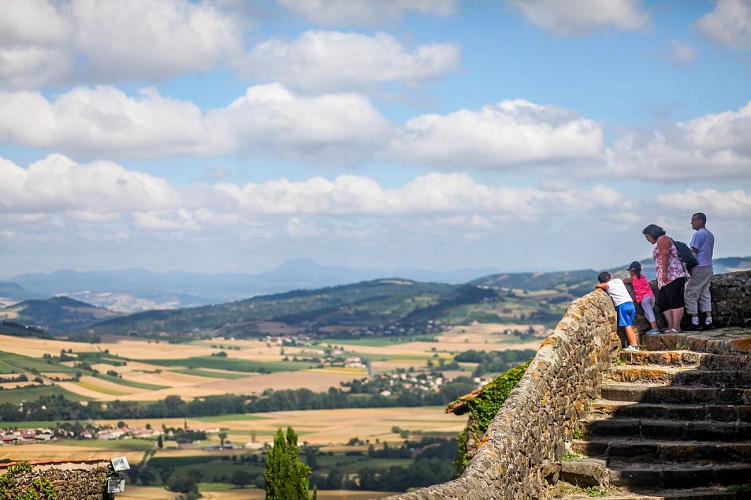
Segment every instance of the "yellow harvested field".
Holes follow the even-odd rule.
[[[42,358],[44,353],[59,355],[61,351],[71,349],[77,352],[96,352],[101,350],[99,345],[85,343],[61,341],[55,340],[18,337],[4,335],[0,335],[0,351],[10,352],[26,356],[38,358]]]
[[[111,447],[97,446],[100,441],[90,440],[90,446],[68,446],[53,444],[30,444],[11,446],[0,446],[0,460],[20,461],[47,460],[69,460],[73,461],[92,460],[108,460],[114,456],[126,455],[130,463],[139,463],[143,457],[143,452],[139,451],[118,450]]]
[[[173,388],[158,390],[140,390],[136,394],[107,399],[114,399],[140,401],[152,401],[163,399],[168,396],[178,394],[184,399],[189,399],[219,394],[242,394],[246,395],[259,394],[268,389],[278,390],[307,388],[315,392],[325,391],[332,387],[339,387],[341,382],[364,377],[364,372],[343,372],[339,373],[319,372],[315,370],[291,372],[280,372],[268,374],[255,374],[247,377],[235,379],[227,379],[201,378],[201,382],[193,385],[182,385],[179,389]],[[167,380],[162,379],[163,385],[168,385]],[[100,394],[99,399],[105,400]]]
[[[117,500],[172,500],[179,495],[168,491],[160,487],[133,486],[128,484],[125,492],[117,494]],[[318,490],[318,500],[362,500],[384,498],[399,493],[393,492],[355,491],[348,490]],[[233,489],[225,491],[201,491],[203,500],[264,500],[265,494],[264,489],[250,488],[244,489]]]

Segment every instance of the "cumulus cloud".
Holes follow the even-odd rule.
[[[605,186],[548,191],[537,188],[521,188],[485,185],[462,173],[443,174],[433,173],[418,177],[399,187],[384,188],[373,178],[343,174],[331,180],[317,177],[295,182],[284,179],[241,185],[227,183],[174,186],[164,179],[124,168],[112,162],[79,163],[56,153],[25,168],[0,158],[0,173],[5,181],[0,188],[0,205],[5,213],[24,214],[40,214],[53,217],[65,212],[75,218],[77,214],[105,212],[130,216],[140,224],[153,229],[193,226],[200,224],[234,225],[257,216],[343,216],[394,217],[443,214],[456,215],[482,215],[492,218],[499,214],[534,217],[553,212],[571,212],[622,205],[627,202],[624,196]]]
[[[0,185],[0,206],[5,214],[45,214],[52,217],[60,213],[81,214],[88,219],[88,214],[116,213],[137,210],[156,210],[181,207],[181,198],[167,181],[139,172],[131,172],[112,162],[94,162],[90,164],[80,164],[62,155],[53,154],[24,168],[0,157],[0,176],[4,180]]]
[[[710,39],[719,44],[739,50],[751,49],[751,0],[718,0],[716,4],[715,10],[705,15],[698,20],[696,25],[700,32]]]
[[[67,46],[73,34],[73,25],[59,7],[44,0],[9,0],[2,3],[2,15],[0,15],[0,88],[15,88],[40,87],[46,83],[65,79],[72,72],[73,58]]]
[[[135,79],[146,78],[159,79],[186,72],[208,70],[229,55],[239,52],[242,31],[234,19],[208,2],[195,3],[184,0],[138,0],[134,1],[88,0],[74,0],[71,10],[77,26],[75,44],[87,58],[86,62],[97,76],[108,78],[122,78]]]
[[[90,88],[79,87],[49,100],[39,92],[0,92],[0,144],[13,142],[27,146],[51,148],[73,156],[147,157],[156,158],[177,155],[209,156],[226,154],[269,155],[280,157],[304,157],[313,162],[349,164],[371,154],[371,150],[384,142],[392,126],[371,105],[367,98],[353,94],[331,94],[309,97],[298,96],[279,85],[254,86],[227,107],[204,112],[193,103],[163,97],[155,89],[144,89],[136,96],[128,96],[122,91],[109,86]]]
[[[387,82],[400,82],[413,83],[438,77],[456,68],[459,61],[459,50],[455,45],[447,43],[436,43],[418,46],[410,52],[391,35],[384,33],[378,33],[372,36],[363,34],[328,31],[307,31],[291,42],[276,38],[258,44],[246,55],[240,58],[234,63],[238,71],[246,75],[282,83],[291,88],[320,91],[358,88],[372,83]]]
[[[751,169],[751,101],[739,110],[707,115],[690,121],[677,124],[673,127],[650,132],[631,132],[619,138],[607,153],[610,173],[625,177],[636,177],[646,180],[658,181],[715,180],[719,179],[730,180],[747,178]]]
[[[3,2],[0,26],[0,89],[31,89],[83,80],[89,81],[161,79],[187,72],[207,70],[241,51],[242,30],[238,20],[228,12],[220,10],[210,2],[191,2],[187,0],[74,0],[65,3],[40,0],[10,0]]]
[[[369,26],[376,25],[386,20],[398,20],[407,12],[445,16],[453,14],[456,9],[456,0],[277,0],[280,4],[289,10],[297,13],[318,24],[331,26],[340,25],[358,25]]]
[[[507,4],[520,11],[529,22],[556,35],[584,35],[596,31],[607,29],[614,29],[624,31],[636,31],[649,27],[650,17],[643,9],[641,0],[570,0],[563,2],[556,0],[505,0]]]
[[[599,125],[570,111],[555,107],[538,105],[525,100],[508,100],[476,110],[462,110],[445,115],[428,114],[407,121],[402,132],[392,143],[389,154],[401,160],[446,167],[470,167],[486,169],[500,169],[514,167],[521,164],[552,163],[580,160],[587,162],[601,153],[603,148],[603,133]]]

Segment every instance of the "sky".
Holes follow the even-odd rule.
[[[691,240],[690,215],[703,211],[716,238],[715,257],[751,256],[751,0],[494,0],[65,0],[3,0],[0,4],[0,280],[29,272],[119,270],[260,273],[297,258],[358,268],[451,270],[489,267],[503,271],[608,268],[652,256],[641,228],[656,222],[677,240]]]

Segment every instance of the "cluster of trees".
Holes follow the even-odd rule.
[[[405,389],[398,393],[388,396],[366,393],[356,393],[360,390],[369,391],[362,386],[353,391],[331,388],[326,392],[314,392],[306,388],[265,392],[263,396],[216,395],[184,402],[180,396],[173,395],[149,404],[120,400],[104,403],[90,400],[86,405],[68,399],[61,395],[40,396],[36,401],[25,401],[20,408],[17,404],[7,403],[0,404],[0,420],[13,422],[20,421],[48,421],[102,419],[174,418],[214,416],[227,414],[319,409],[440,406],[445,405],[476,388],[476,384],[466,377],[460,377],[440,387],[437,392],[429,392],[416,389]]]
[[[537,351],[529,349],[525,350],[489,351],[480,351],[472,350],[466,351],[455,356],[454,360],[460,362],[469,362],[478,363],[473,375],[480,376],[490,373],[502,373],[534,357]]]

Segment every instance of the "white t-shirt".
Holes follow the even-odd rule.
[[[607,282],[608,286],[607,293],[610,295],[614,302],[614,305],[617,306],[626,302],[632,302],[632,299],[625,285],[621,279],[613,279]]]

